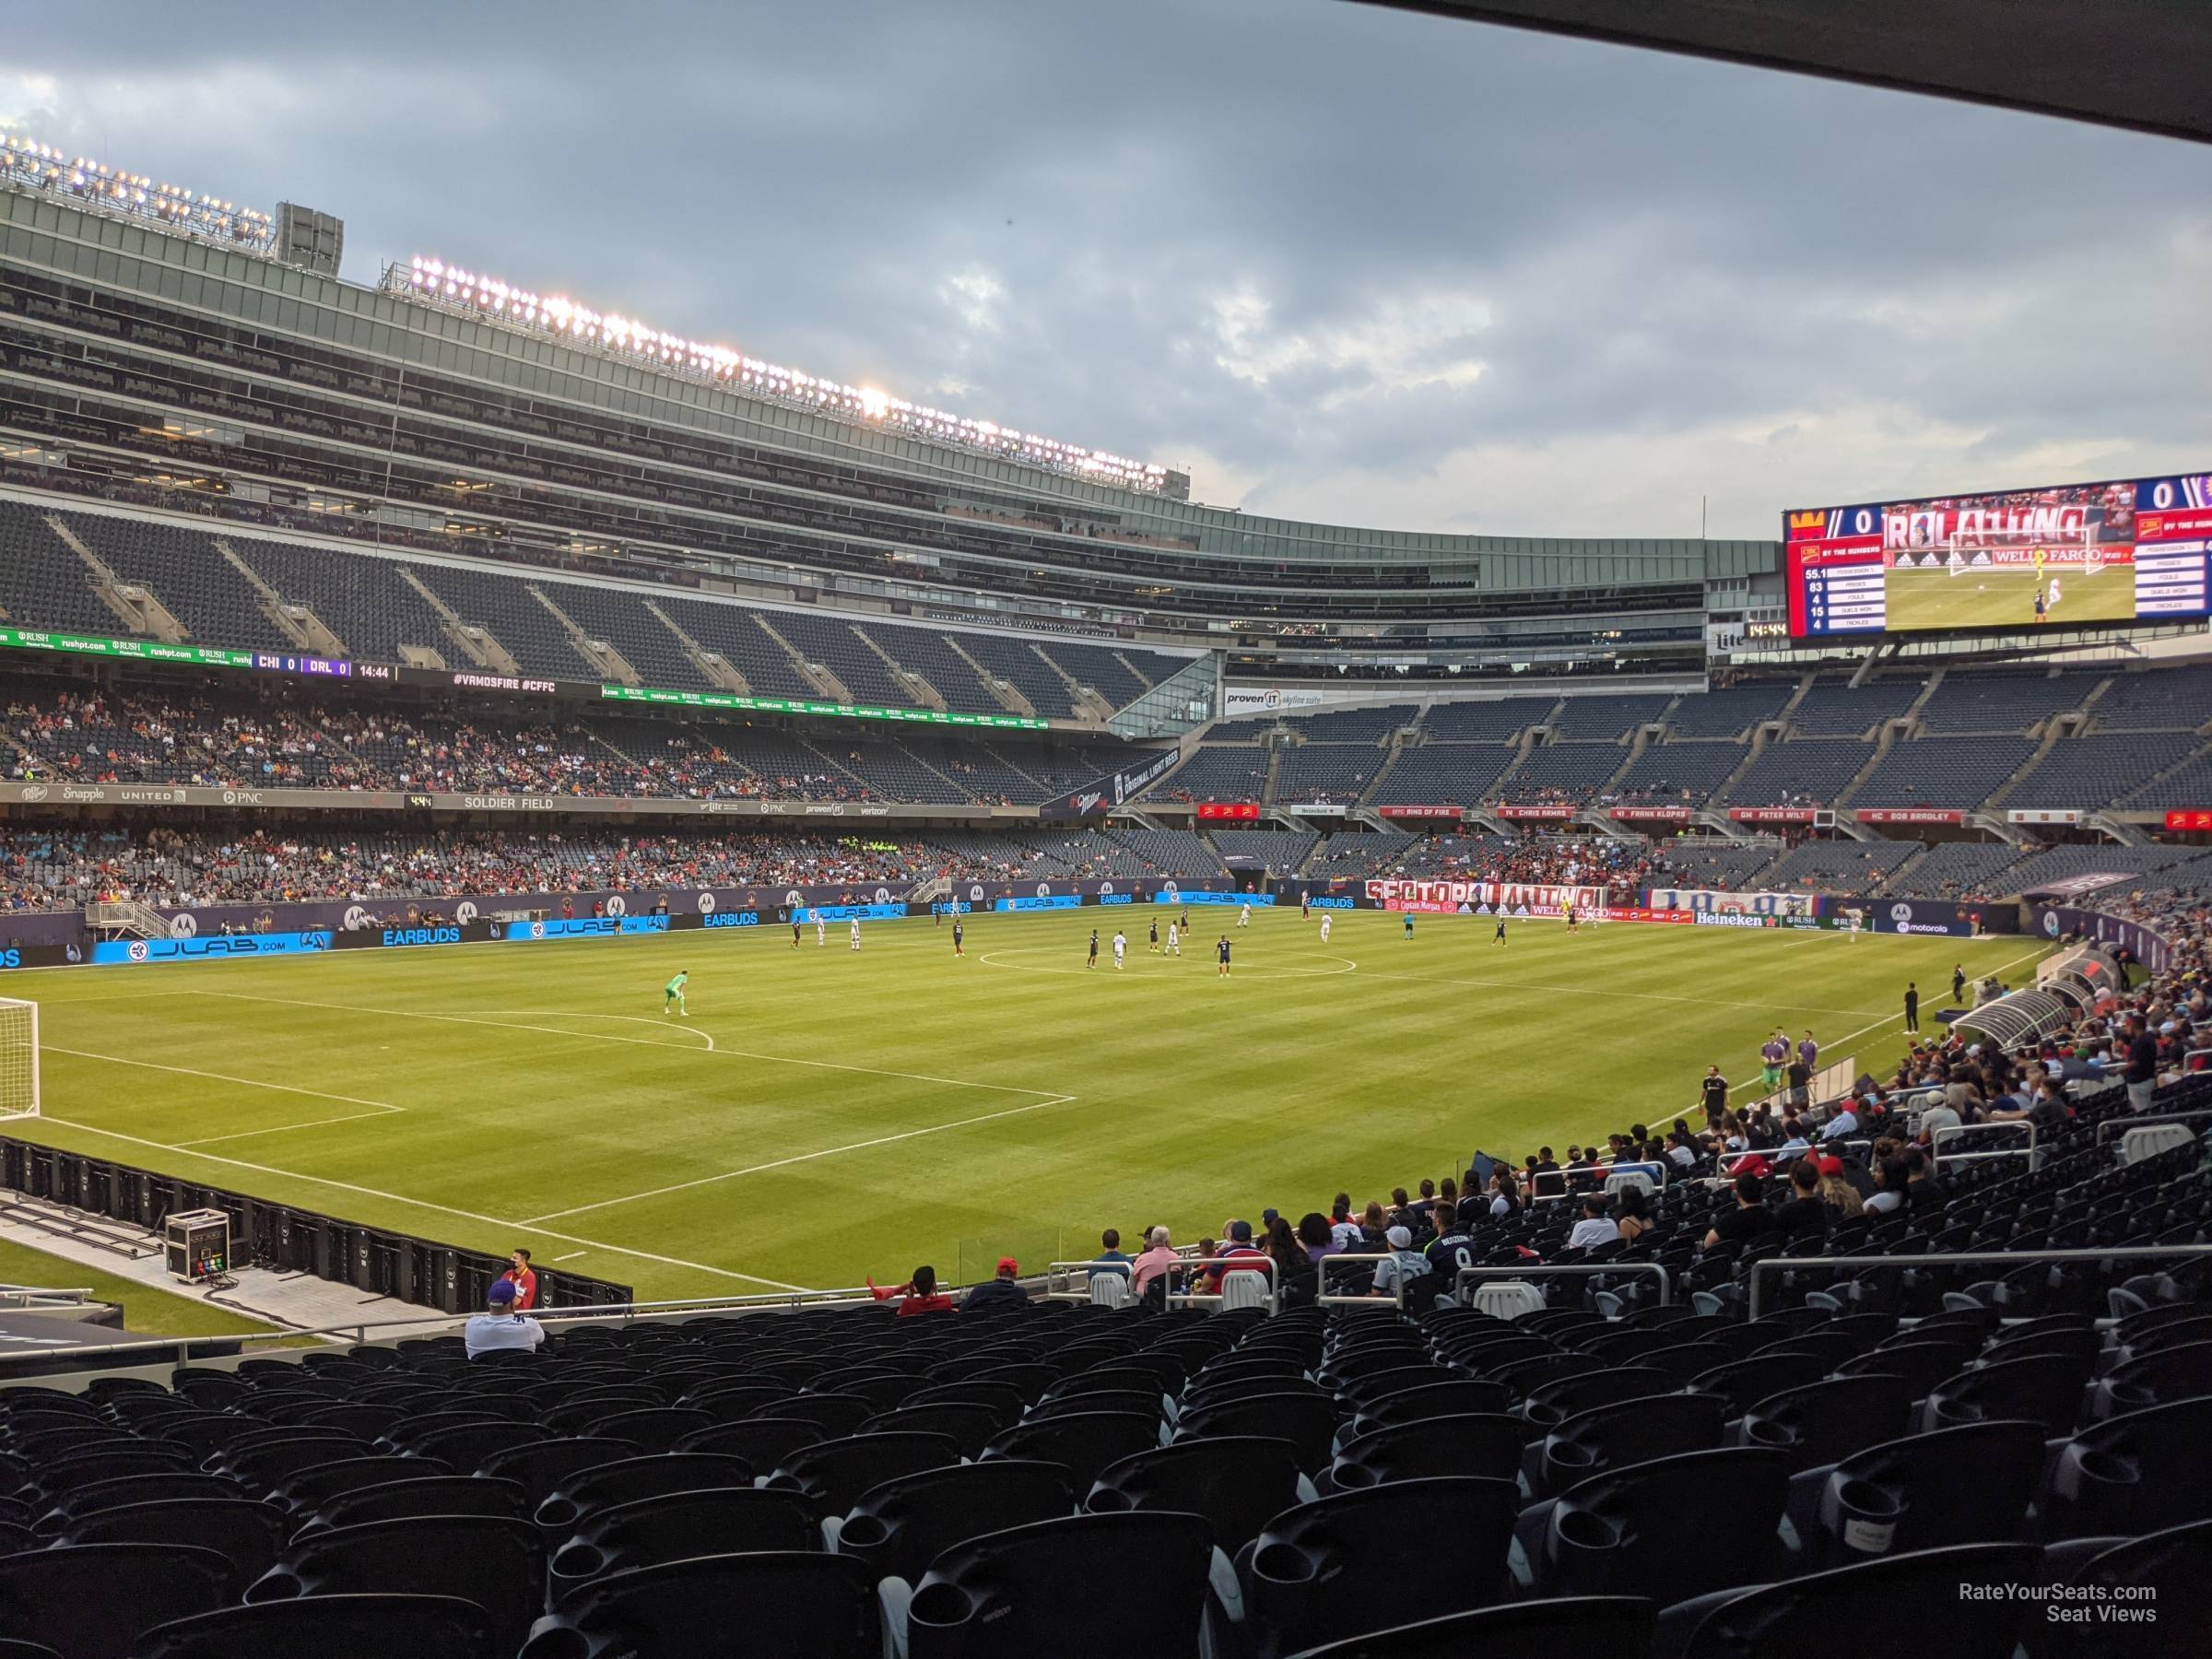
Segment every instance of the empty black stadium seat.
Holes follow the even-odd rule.
[[[2036,1508],[2047,1537],[2140,1534],[2212,1519],[2212,1396],[2182,1400],[2115,1417],[2082,1431],[2060,1446]]]
[[[837,1553],[861,1559],[877,1578],[899,1578],[912,1586],[944,1550],[986,1533],[1063,1517],[1075,1512],[1076,1504],[1067,1472],[1054,1465],[996,1458],[923,1470],[888,1478],[863,1493],[847,1514],[822,1522],[823,1535]]]
[[[1638,1597],[1580,1597],[1547,1599],[1473,1610],[1395,1626],[1306,1649],[1290,1659],[1462,1659],[1479,1654],[1484,1659],[1557,1659],[1561,1653],[1632,1656],[1650,1651],[1654,1612],[1652,1603]]]
[[[619,1459],[579,1471],[533,1507],[530,1519],[554,1542],[566,1535],[577,1519],[605,1507],[672,1493],[724,1488],[749,1488],[754,1484],[755,1469],[744,1460],[726,1455],[698,1453],[669,1453],[654,1455]]]
[[[763,1551],[688,1559],[608,1574],[569,1590],[548,1616],[539,1620],[517,1659],[686,1659],[729,1651],[734,1638],[743,1641],[747,1653],[806,1653],[814,1659],[878,1659],[884,1649],[873,1577],[861,1561],[830,1554]]]
[[[1298,1448],[1286,1441],[1257,1436],[1225,1436],[1185,1439],[1122,1460],[1105,1468],[1089,1492],[1086,1507],[1093,1513],[1163,1511],[1196,1513],[1207,1519],[1216,1547],[1231,1555],[1253,1538],[1271,1517],[1316,1494],[1300,1471]]]
[[[1788,1465],[1781,1453],[1764,1450],[1727,1448],[1642,1461],[1602,1473],[1525,1512],[1517,1531],[1531,1566],[1535,1594],[1546,1595],[1636,1594],[1665,1601],[1770,1578],[1782,1562],[1779,1529],[1788,1491]],[[1680,1528],[1685,1515],[1698,1516],[1699,1547],[1687,1552],[1680,1546]]]
[[[179,1617],[211,1611],[235,1599],[241,1581],[237,1569],[216,1549],[166,1543],[117,1542],[65,1546],[0,1558],[0,1638],[43,1643],[68,1659],[124,1659],[145,1632]]]
[[[276,1565],[246,1589],[245,1600],[256,1604],[335,1594],[393,1593],[452,1595],[475,1604],[487,1614],[499,1652],[512,1651],[527,1635],[543,1599],[544,1555],[536,1532],[525,1522],[512,1518],[482,1516],[428,1516],[373,1522],[300,1535],[286,1547]]]
[[[2044,1435],[2040,1423],[1994,1418],[1918,1434],[1865,1449],[1826,1467],[1805,1471],[1794,1478],[1791,1507],[1807,1564],[1821,1568],[1845,1565],[1863,1558],[1971,1543],[2012,1541],[2024,1535],[2026,1512],[2042,1466]]]
[[[1668,1607],[1660,1614],[1658,1650],[1686,1659],[1764,1659],[1779,1653],[1809,1659],[1859,1659],[1869,1630],[1893,1623],[1899,1628],[1940,1633],[1943,1650],[1962,1659],[2010,1659],[2040,1606],[2024,1596],[2000,1594],[1983,1599],[1961,1594],[1962,1586],[2012,1587],[2034,1583],[2037,1552],[2025,1545],[1979,1544],[1914,1551],[1754,1588],[1708,1594]]]
[[[722,1488],[654,1496],[597,1509],[581,1519],[572,1536],[549,1557],[547,1569],[547,1594],[556,1606],[570,1590],[604,1574],[700,1556],[807,1549],[818,1544],[814,1506],[798,1491]]]

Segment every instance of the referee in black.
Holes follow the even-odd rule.
[[[1919,1016],[1919,994],[1915,982],[1909,982],[1903,999],[1905,1030],[1909,1033],[1917,1035],[1920,1031]]]

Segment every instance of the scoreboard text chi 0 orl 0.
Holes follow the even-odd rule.
[[[1789,511],[1783,515],[1790,633],[1794,638],[1935,632],[2013,631],[2187,621],[2212,614],[2206,548],[2212,545],[2212,471]]]

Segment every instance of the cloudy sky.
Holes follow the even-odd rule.
[[[801,369],[1192,471],[1197,498],[1253,512],[1399,528],[1552,535],[1695,535],[1704,495],[1714,535],[1774,536],[1781,508],[2206,465],[2212,365],[2212,147],[1322,0],[815,0],[815,4],[261,6],[248,0],[183,22],[172,5],[103,4],[96,29],[64,7],[22,11],[0,62],[0,126],[254,206],[294,199],[346,218],[347,276],[372,282],[382,262],[421,252]]]

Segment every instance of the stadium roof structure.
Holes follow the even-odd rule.
[[[2212,6],[2199,0],[1376,0],[1364,2],[1971,101],[2201,142],[2212,142],[2212,98],[2206,95],[2204,66],[2212,60]]]

